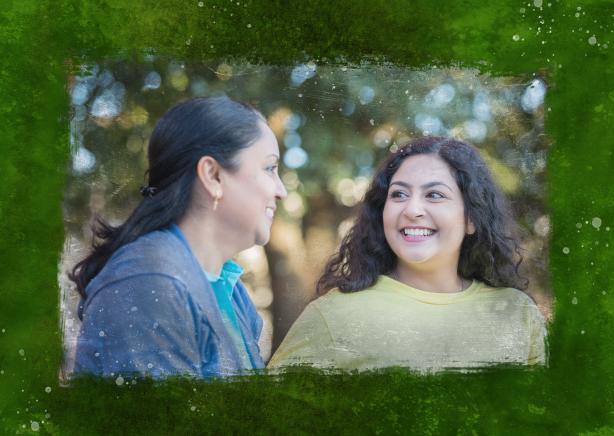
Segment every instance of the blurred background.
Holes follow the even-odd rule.
[[[351,224],[355,205],[361,200],[376,164],[406,140],[426,134],[458,137],[475,145],[489,166],[502,190],[509,196],[523,233],[524,273],[530,280],[529,292],[547,318],[551,317],[552,299],[548,284],[547,257],[550,225],[544,198],[547,140],[544,134],[544,98],[547,86],[541,77],[491,77],[470,69],[412,69],[386,65],[351,65],[323,66],[311,61],[287,67],[267,66],[236,62],[190,63],[148,55],[137,61],[113,61],[77,68],[78,73],[69,77],[71,157],[63,205],[66,238],[59,273],[65,352],[64,372],[71,372],[79,320],[76,314],[79,296],[66,273],[86,255],[92,242],[91,224],[97,215],[116,225],[124,220],[141,199],[138,188],[146,183],[147,141],[157,120],[173,104],[189,97],[225,95],[252,104],[265,115],[279,142],[282,159],[280,174],[290,195],[278,207],[269,245],[243,251],[236,260],[246,269],[242,278],[266,324],[260,347],[266,362],[307,303],[315,296],[314,288],[324,265]]]

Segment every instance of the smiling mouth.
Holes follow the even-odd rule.
[[[274,216],[275,210],[273,208],[267,207],[265,210],[265,212],[266,216],[272,220]]]
[[[402,235],[403,239],[409,242],[415,242],[427,240],[430,237],[436,233],[436,230],[425,228],[407,228],[407,227],[400,230],[400,234]]]

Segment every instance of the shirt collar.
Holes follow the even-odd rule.
[[[218,275],[213,274],[203,270],[207,278],[212,284],[222,279],[228,282],[231,286],[231,288],[234,288],[240,277],[243,271],[242,267],[232,260],[229,260],[224,263],[220,272]]]
[[[244,269],[232,260],[228,260],[223,265],[219,274],[214,274],[202,269],[208,281],[212,284],[221,279],[225,279],[230,285],[230,289],[234,289]],[[169,229],[174,235],[178,237],[195,259],[195,257],[188,242],[183,233],[177,225],[174,222]]]

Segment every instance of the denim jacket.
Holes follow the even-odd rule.
[[[252,368],[246,368],[220,312],[216,298],[202,268],[186,243],[169,229],[149,233],[122,247],[114,253],[100,272],[86,287],[86,296],[78,310],[83,322],[77,343],[75,373],[90,373],[107,377],[122,374],[145,375],[158,378],[174,375],[185,375],[195,377],[223,376],[241,374]],[[258,341],[262,328],[262,322],[243,284],[238,281],[232,294],[232,303],[247,350],[255,369],[264,368],[259,352]]]

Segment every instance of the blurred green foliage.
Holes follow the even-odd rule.
[[[65,223],[69,234],[87,244],[91,241],[90,225],[95,215],[100,214],[113,223],[122,221],[140,200],[138,187],[145,183],[144,173],[147,167],[147,142],[156,121],[172,104],[189,97],[224,95],[250,103],[264,114],[278,139],[283,158],[281,173],[290,195],[283,203],[281,220],[300,228],[306,256],[292,262],[293,252],[272,245],[267,251],[269,269],[275,299],[284,292],[277,289],[284,282],[290,283],[289,270],[299,277],[297,288],[308,298],[324,260],[333,250],[347,226],[355,205],[363,195],[375,166],[389,152],[413,137],[430,134],[458,137],[474,144],[482,154],[502,189],[510,196],[518,219],[524,230],[523,243],[527,252],[526,273],[532,282],[531,292],[547,314],[550,310],[546,261],[549,221],[544,204],[544,182],[547,141],[543,133],[545,81],[535,77],[492,77],[467,69],[425,69],[415,70],[388,65],[351,65],[321,66],[310,60],[287,68],[233,61],[206,64],[186,63],[147,54],[137,61],[112,61],[82,67],[71,81],[71,113],[72,165],[65,195]],[[297,307],[279,329],[284,332],[302,309],[302,303],[286,302]],[[312,244],[308,240],[310,235],[321,239]],[[277,303],[275,311],[284,311]]]

